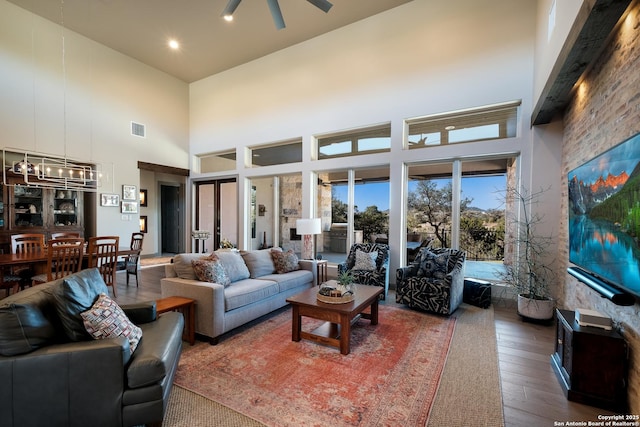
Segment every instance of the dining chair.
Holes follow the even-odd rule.
[[[17,254],[32,253],[44,250],[45,245],[44,234],[38,233],[27,233],[23,234],[15,234],[11,236],[11,252]],[[19,288],[23,289],[32,283],[31,278],[34,274],[32,266],[21,266],[12,268],[9,274],[5,276],[5,280],[16,282]]]
[[[35,285],[52,281],[80,271],[82,263],[84,251],[84,238],[61,238],[59,239],[50,239],[47,245],[47,267],[46,272],[32,277],[32,285]]]
[[[19,290],[21,283],[23,279],[21,276],[13,274],[10,270],[6,272],[2,269],[0,269],[0,290],[6,290],[6,295],[4,296],[9,296],[12,292]]]
[[[70,238],[79,238],[81,233],[77,232],[54,232],[56,233],[51,233],[51,239]]]
[[[127,287],[129,284],[129,276],[131,275],[135,276],[136,283],[136,287],[138,287],[138,263],[141,251],[144,238],[144,234],[139,232],[133,232],[131,238],[130,249],[134,252],[127,256],[125,260],[126,280]]]
[[[25,253],[37,251],[41,251],[45,245],[44,234],[36,233],[31,233],[29,234],[16,234],[11,236],[11,247],[12,253]]]
[[[89,238],[88,243],[88,249],[89,259],[88,266],[91,268],[96,267],[100,272],[106,285],[112,288],[114,297],[117,297],[117,284],[116,277],[119,240],[119,236],[98,236]]]

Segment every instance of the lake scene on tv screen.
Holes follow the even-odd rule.
[[[570,262],[623,289],[640,297],[640,252],[639,248],[640,224],[640,133],[568,173],[568,193]]]

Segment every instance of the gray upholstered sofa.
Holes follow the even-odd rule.
[[[62,279],[36,286],[10,296],[0,301],[0,400],[2,407],[0,426],[106,426],[161,425],[181,352],[184,321],[180,313],[167,313],[156,319],[155,302],[143,303],[121,307],[129,321],[141,328],[142,336],[132,344],[130,336],[95,340],[87,333],[80,313],[94,312],[99,294],[109,292],[97,269],[88,269]],[[119,312],[111,303],[112,312]],[[118,322],[120,330],[125,322]]]
[[[315,262],[303,260],[299,262],[296,270],[278,274],[269,249],[246,251],[231,251],[221,250],[215,251],[231,281],[229,285],[198,280],[192,266],[192,261],[204,258],[209,254],[180,254],[175,256],[172,263],[165,266],[165,278],[161,279],[162,297],[179,296],[195,299],[196,305],[195,333],[210,338],[211,344],[217,344],[219,336],[237,327],[286,305],[287,298],[313,286],[316,281],[317,273]]]

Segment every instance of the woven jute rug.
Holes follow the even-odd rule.
[[[454,426],[475,426],[500,427],[504,426],[501,385],[499,371],[493,306],[486,310],[463,303],[454,314],[458,317],[456,328],[445,368],[428,423],[428,427]]]
[[[465,425],[492,426],[504,426],[495,333],[492,308],[485,310],[463,304],[455,313],[457,319],[454,333],[445,368],[442,374],[426,425],[431,426],[461,426]],[[239,412],[178,385],[174,385],[163,426],[196,426],[249,427],[266,425]],[[407,420],[389,420],[381,425],[397,426],[425,425],[424,419],[407,422]],[[315,425],[337,425],[334,420],[326,424],[319,420]],[[325,348],[312,343],[306,343],[319,348]],[[279,422],[267,425],[287,425]],[[359,425],[356,421],[349,425]],[[360,425],[374,425],[379,423],[365,424]]]

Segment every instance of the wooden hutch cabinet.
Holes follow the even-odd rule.
[[[557,325],[555,350],[551,357],[551,364],[565,394],[569,400],[624,413],[627,408],[627,345],[623,337],[615,331],[595,327],[581,326],[575,321],[575,312],[566,310],[556,310]]]
[[[0,197],[0,248],[4,252],[9,252],[10,242],[10,235],[24,233],[43,233],[48,240],[54,232],[78,232],[84,237],[84,202],[83,192],[75,190],[67,190],[20,185],[17,181],[15,185],[3,185]]]

